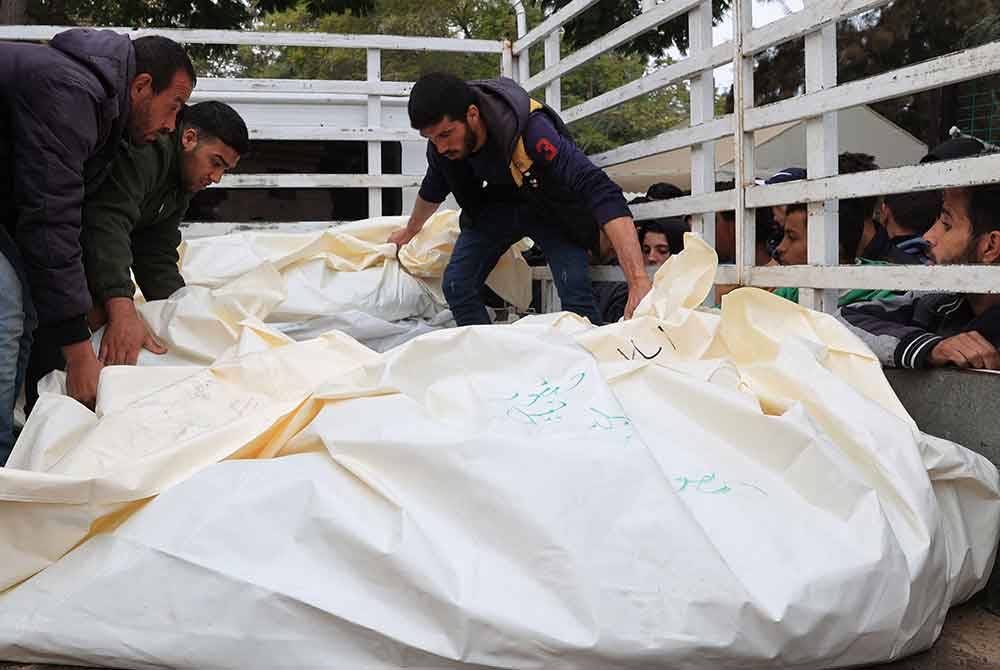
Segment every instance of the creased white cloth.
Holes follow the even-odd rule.
[[[96,414],[57,394],[43,396],[12,456],[14,468],[0,472],[0,649],[0,658],[150,668],[820,668],[884,661],[924,649],[936,639],[948,607],[980,589],[993,563],[1000,513],[997,471],[986,459],[953,443],[921,434],[894,397],[872,353],[834,320],[753,288],[727,294],[720,314],[699,310],[714,274],[715,253],[691,235],[683,253],[668,260],[634,320],[597,328],[570,314],[533,316],[514,325],[455,328],[428,333],[379,355],[339,332],[301,343],[273,337],[253,320],[257,303],[242,306],[239,344],[209,366],[112,368],[103,375]]]

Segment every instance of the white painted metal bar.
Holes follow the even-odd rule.
[[[412,89],[414,82],[400,82],[345,80],[294,80],[290,79],[216,78],[199,77],[194,95],[200,95],[224,93],[228,96],[240,96],[240,101],[285,101],[294,102],[316,100],[324,101],[340,99],[333,96],[352,95],[373,95],[407,97]]]
[[[254,174],[230,174],[224,176],[218,188],[250,189],[261,188],[367,188],[371,187],[386,188],[403,188],[418,187],[421,183],[423,175],[405,175],[397,174],[377,175],[355,174],[273,174],[258,173]]]
[[[993,265],[891,266],[862,265],[848,266],[801,266],[773,266],[753,268],[748,285],[767,287],[795,287],[810,286],[822,289],[872,289],[978,293],[1000,293],[1000,266]]]
[[[287,125],[275,125],[273,126],[258,126],[249,128],[251,139],[292,140],[336,140],[359,141],[421,141],[419,133],[410,129],[400,128],[369,128],[306,125],[301,126]]]
[[[553,67],[546,69],[523,82],[524,88],[531,91],[546,85],[556,78],[563,76],[604,53],[613,49],[675,17],[687,11],[698,4],[702,0],[669,0],[647,12],[643,13],[618,27],[595,41],[569,55]]]
[[[894,193],[933,190],[951,187],[980,185],[994,183],[1000,179],[1000,153],[986,156],[843,175],[823,179],[793,182],[768,186],[753,186],[747,189],[746,200],[749,207],[760,207],[793,203],[862,197]]]
[[[544,61],[546,69],[553,67],[559,63],[560,59],[561,35],[561,29],[556,29],[545,39],[544,46]],[[558,113],[561,111],[561,78],[554,78],[546,87],[546,104]]]
[[[511,78],[511,79],[515,78],[514,59],[511,48],[512,44],[509,40],[504,40],[503,43],[504,46],[501,57],[501,61],[500,72],[501,76]]]
[[[691,192],[694,196],[715,192],[715,143],[710,141],[691,144]],[[690,78],[690,123],[692,127],[708,122],[714,118],[714,77],[712,71],[708,70]],[[712,0],[703,0],[688,12],[689,53],[695,55],[712,49]],[[714,247],[716,238],[715,215],[712,211],[693,210],[691,222],[692,230],[701,233],[707,244]]]
[[[809,118],[806,122],[806,151],[807,173],[812,177],[821,178],[836,175],[838,171],[839,128],[837,112],[827,112],[818,117]],[[837,265],[839,261],[839,222],[838,201],[832,200],[823,202],[809,202],[808,207],[808,222],[807,259],[811,265]],[[832,22],[805,36],[805,82],[807,94],[834,88],[837,82],[836,25]],[[819,311],[836,312],[838,298],[836,290],[805,287],[799,293],[800,304]],[[807,5],[817,0],[806,0]]]
[[[754,107],[754,59],[744,53],[743,44],[752,26],[753,0],[735,0],[733,5],[734,17],[733,25],[734,33],[734,103],[735,182],[736,203],[735,208],[736,283],[746,284],[756,260],[756,249],[755,210],[748,207],[745,199],[747,186],[753,183],[754,176],[755,148],[753,132],[745,132],[743,120],[745,110]]]
[[[985,45],[948,55],[865,79],[810,93],[747,111],[745,117],[745,127],[752,131],[825,113],[903,96],[1000,72],[1000,42],[992,42]]]
[[[621,266],[591,266],[589,270],[592,281],[602,281],[611,282],[626,281]],[[718,270],[716,277],[716,283],[735,284],[735,268],[731,265],[721,265]],[[551,269],[547,266],[533,266],[531,270],[531,280],[546,281],[552,281]],[[650,279],[654,277],[658,268],[648,265],[646,269]]]
[[[650,202],[630,206],[634,219],[638,221],[654,218],[663,217],[685,215],[695,212],[718,211],[734,209],[736,202],[735,190],[728,190]]]
[[[200,84],[193,92],[189,101],[192,105],[196,102],[207,100],[222,100],[232,104],[285,104],[305,107],[310,106],[348,106],[358,103],[366,103],[368,95],[381,95],[377,93],[346,94],[322,93],[318,94],[304,93],[268,93],[257,91],[250,92],[222,91],[201,89]],[[405,96],[392,96],[396,100],[405,102]]]
[[[689,53],[688,57],[629,83],[590,99],[563,112],[562,117],[568,123],[579,120],[622,104],[630,100],[691,78],[699,73],[724,65],[732,60],[734,47],[730,41],[697,53]]]
[[[763,51],[773,46],[804,36],[830,22],[889,4],[892,0],[824,0],[814,3],[807,3],[803,9],[752,31],[745,36],[743,46],[743,53],[749,56]]]
[[[377,140],[367,141],[367,160],[368,174],[373,176],[382,175],[382,161],[381,142]],[[366,63],[367,81],[376,82],[381,80],[381,51],[377,49],[368,49]],[[368,98],[367,107],[368,127],[379,127],[382,123],[382,105],[380,96],[370,94]],[[382,216],[382,189],[376,185],[371,185],[368,190],[368,217]]]
[[[532,45],[542,40],[553,31],[561,27],[600,0],[574,0],[548,17],[541,23],[530,31],[523,34],[519,31],[519,36],[513,45],[513,53],[518,56]]]
[[[667,131],[650,139],[631,143],[618,148],[590,156],[595,165],[605,167],[622,163],[637,159],[687,147],[694,143],[715,140],[732,135],[734,126],[733,115],[729,115],[696,126]]]
[[[375,48],[385,50],[456,52],[461,53],[502,53],[502,43],[498,40],[487,40],[456,38],[379,35],[363,35],[311,32],[218,30],[194,29],[104,27],[108,29],[127,34],[132,38],[150,35],[162,35],[183,43],[231,45],[315,47],[361,49]],[[47,40],[72,26],[0,26],[0,40]]]
[[[182,235],[182,239],[195,239],[244,232],[284,234],[314,232],[335,228],[346,222],[340,221],[284,222],[183,222],[179,225]]]

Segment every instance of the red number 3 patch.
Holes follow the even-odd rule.
[[[542,155],[547,162],[551,162],[557,156],[558,150],[548,139],[543,137],[544,138],[539,139],[535,146],[536,152]]]

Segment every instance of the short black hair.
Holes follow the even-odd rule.
[[[423,76],[413,85],[408,104],[408,111],[412,129],[420,130],[435,125],[447,117],[454,121],[465,122],[469,106],[477,103],[475,92],[467,82],[449,73],[435,72]]]
[[[667,241],[671,254],[677,254],[683,251],[683,236],[685,232],[690,232],[690,225],[684,222],[684,218],[679,216],[665,217],[643,221],[638,226],[638,237],[641,245],[645,236],[648,232],[663,234]]]
[[[986,152],[986,148],[982,141],[974,137],[968,136],[958,136],[945,141],[935,147],[921,159],[920,164],[977,156]]]
[[[181,70],[189,77],[193,87],[197,80],[194,67],[188,55],[182,46],[176,42],[163,36],[154,35],[136,38],[132,43],[134,51],[136,68],[134,74],[149,74],[152,79],[152,88],[154,93],[160,93],[170,85],[176,73]]]
[[[972,229],[972,234],[977,237],[1000,229],[1000,183],[969,187],[968,214]]]
[[[849,174],[880,169],[875,162],[874,156],[867,154],[846,152],[840,154],[838,158],[839,174]],[[878,202],[878,195],[865,197],[842,200],[840,204],[842,212],[846,207],[849,214],[856,217],[860,214],[862,223],[865,219],[873,218],[875,208]],[[860,231],[857,238],[860,240]]]
[[[941,202],[941,195],[939,191],[919,191],[918,192],[891,194],[885,195],[883,201],[900,227],[922,234],[931,228],[940,214]]]
[[[673,184],[665,182],[658,182],[650,185],[646,193],[646,198],[653,200],[665,200],[684,196],[684,193],[680,188]]]
[[[248,130],[245,123],[238,113],[230,106],[224,103],[216,101],[206,101],[185,107],[180,116],[180,123],[183,128],[193,128],[197,130],[200,138],[214,138],[224,143],[242,156],[248,152],[250,147]]]

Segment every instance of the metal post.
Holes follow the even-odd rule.
[[[749,285],[755,258],[755,211],[746,207],[746,188],[754,183],[755,170],[754,161],[754,132],[745,132],[744,113],[754,105],[753,54],[744,54],[744,37],[752,28],[752,0],[737,0],[734,4],[734,109],[735,128],[734,137],[736,154],[735,158],[736,220],[736,261],[738,280],[741,285]]]
[[[381,141],[368,141],[367,145],[368,163],[368,175],[373,176],[382,175]],[[367,104],[368,128],[378,128],[382,126],[382,111],[381,96],[369,94]],[[381,51],[377,49],[367,49],[367,82],[381,82]],[[382,216],[382,189],[378,187],[368,187],[368,211],[369,217]]]
[[[806,149],[808,178],[813,179],[836,175],[838,171],[838,136],[839,132],[836,111],[806,120]],[[805,66],[806,92],[809,93],[836,86],[837,80],[836,35],[836,24],[832,22],[805,36]],[[812,265],[837,265],[839,261],[839,225],[838,202],[834,201],[809,203],[808,232],[808,262]],[[805,288],[800,290],[800,304],[820,311],[835,312],[837,308],[838,291],[834,289],[821,290]],[[807,0],[808,5],[818,0]]]
[[[691,145],[691,195],[715,192],[715,141]],[[714,77],[712,72],[708,71],[690,79],[690,124],[693,128],[714,118]],[[712,0],[704,0],[688,12],[689,42],[689,57],[712,48]],[[716,236],[714,211],[707,213],[696,213],[692,218],[693,229],[700,231],[708,244],[714,246]]]
[[[554,66],[558,64],[560,59],[561,29],[556,29],[545,38],[544,55],[546,69]],[[561,112],[561,78],[556,78],[546,86],[546,104],[557,112]]]

